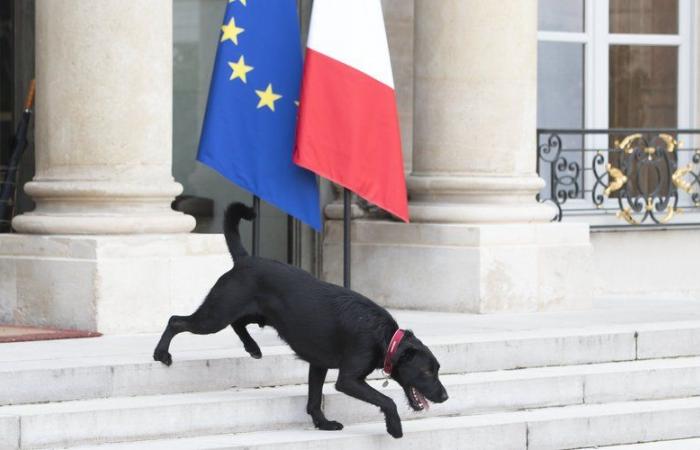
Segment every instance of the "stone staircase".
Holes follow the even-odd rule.
[[[315,431],[305,411],[307,367],[269,330],[251,330],[265,355],[260,361],[249,358],[230,329],[213,336],[178,335],[172,346],[174,364],[170,369],[149,359],[158,336],[110,336],[92,339],[0,344],[0,449],[92,448],[99,449],[334,449],[552,449],[599,448],[651,450],[700,448],[700,303],[674,302],[615,303],[599,302],[594,310],[585,312],[485,316],[399,311],[394,314],[402,326],[412,328],[433,351],[442,364],[441,377],[451,397],[445,404],[433,405],[428,413],[410,412],[403,394],[394,382],[384,389],[378,371],[372,384],[395,399],[404,419],[404,439],[396,440],[387,435],[379,409],[335,392],[331,383],[336,373],[330,371],[324,399],[326,415],[345,424],[343,432]]]

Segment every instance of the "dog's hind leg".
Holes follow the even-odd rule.
[[[311,416],[314,424],[318,429],[325,430],[341,430],[344,426],[336,421],[331,421],[327,419],[321,409],[322,403],[322,390],[327,372],[327,368],[318,367],[310,364],[309,368],[307,413]]]
[[[188,332],[196,334],[212,334],[221,330],[227,326],[229,322],[215,319],[210,316],[202,314],[198,311],[190,316],[173,316],[169,319],[168,324],[162,335],[153,355],[154,360],[159,361],[168,366],[172,365],[172,358],[169,352],[169,347],[172,340],[177,334],[184,332]]]
[[[256,359],[261,359],[262,355],[261,351],[258,345],[255,341],[250,335],[246,327],[249,323],[254,323],[254,320],[249,321],[244,319],[240,319],[232,324],[231,325],[233,329],[239,337],[243,344],[245,349],[250,355],[252,357]]]

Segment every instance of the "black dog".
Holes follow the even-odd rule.
[[[254,358],[262,358],[261,350],[245,328],[247,324],[269,325],[275,328],[281,338],[286,341],[299,357],[310,363],[307,411],[317,428],[325,430],[341,430],[342,424],[326,419],[321,409],[323,383],[329,368],[339,368],[336,390],[379,407],[384,414],[388,433],[397,438],[402,436],[401,422],[394,401],[366,384],[365,378],[375,369],[384,368],[402,387],[410,405],[416,412],[428,407],[427,399],[438,404],[447,400],[448,394],[438,378],[439,364],[429,349],[409,331],[400,330],[396,322],[386,310],[356,292],[331,284],[319,281],[303,270],[271,260],[249,256],[241,243],[238,227],[241,218],[252,220],[255,216],[253,210],[240,203],[229,205],[225,215],[225,238],[234,262],[233,269],[221,276],[209,293],[202,305],[191,316],[172,316],[154,352],[154,359],[168,365],[173,362],[168,348],[174,336],[185,331],[197,334],[215,333],[230,325],[241,339],[247,352]]]

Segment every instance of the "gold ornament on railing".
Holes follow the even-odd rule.
[[[642,133],[634,133],[615,143],[615,147],[629,157],[638,149],[645,154],[648,161],[654,161],[658,151],[664,151],[670,156],[683,144],[667,133],[660,133],[657,137],[663,144],[663,148],[652,145],[644,137]],[[604,192],[605,197],[610,197],[610,194],[623,188],[629,179],[620,168],[607,164],[607,171],[610,181]],[[653,197],[648,196],[644,206],[644,217],[638,221],[633,214],[633,209],[629,206],[622,208],[616,215],[630,224],[639,225],[650,215],[654,216],[655,206]],[[671,175],[671,182],[678,188],[690,194],[693,183],[687,181],[683,178],[693,170],[693,163],[677,169]],[[681,209],[670,204],[664,209],[665,215],[659,218],[653,218],[657,223],[666,224],[678,213],[682,213]],[[666,157],[666,163],[670,169],[671,159]],[[642,144],[635,147],[635,143]]]
[[[628,180],[627,176],[619,169],[615,167],[608,163],[607,166],[607,171],[609,175],[612,180],[604,192],[604,194],[607,198],[612,193],[620,189],[625,185]]]
[[[693,163],[688,163],[686,166],[678,168],[672,175],[672,180],[675,186],[680,189],[690,194],[692,190],[692,183],[687,181],[683,179],[688,173],[692,171],[693,167]]]
[[[623,219],[628,223],[632,225],[638,225],[642,222],[637,220],[633,216],[631,207],[626,207],[622,210],[617,212],[616,217]],[[664,224],[669,222],[673,218],[676,213],[681,213],[684,211],[682,209],[674,207],[670,205],[666,208],[666,212],[665,216],[656,219],[658,223]],[[653,212],[654,209],[653,200],[650,196],[646,201],[645,209],[647,213]]]

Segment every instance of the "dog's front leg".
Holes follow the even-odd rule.
[[[157,345],[153,355],[154,360],[159,361],[168,366],[172,365],[172,357],[169,351],[170,344],[173,338],[184,330],[181,323],[184,318],[180,316],[172,316],[169,320],[167,325]]]
[[[311,416],[314,424],[318,429],[325,430],[341,430],[344,426],[336,421],[331,421],[326,418],[321,409],[322,399],[322,392],[323,386],[327,372],[327,368],[318,367],[310,364],[309,368],[307,413]]]
[[[382,394],[367,384],[364,379],[358,379],[353,376],[344,375],[341,367],[338,379],[335,386],[337,390],[350,396],[377,406],[381,409],[385,416],[385,420],[388,433],[395,438],[401,438],[403,434],[401,422],[396,406],[392,399]]]

